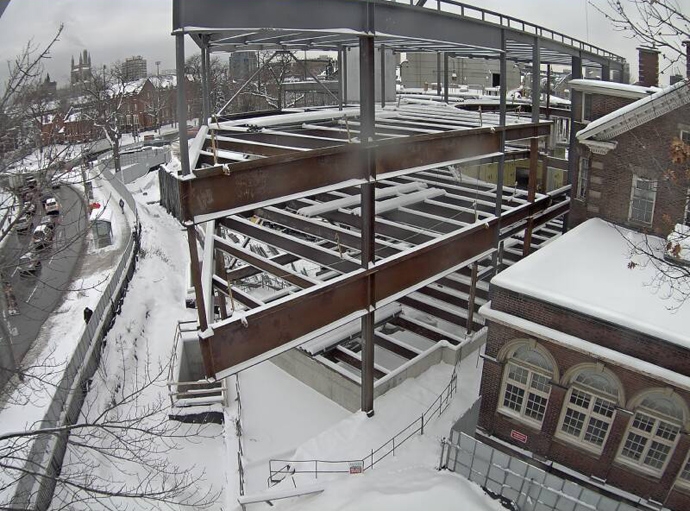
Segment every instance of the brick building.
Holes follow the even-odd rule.
[[[585,483],[636,494],[643,507],[666,507],[675,511],[690,510],[690,303],[674,301],[672,290],[650,285],[659,274],[654,264],[637,259],[638,266],[630,269],[630,241],[651,242],[661,255],[666,241],[621,228],[599,219],[590,219],[555,241],[506,270],[492,280],[492,300],[479,311],[488,321],[488,333],[481,387],[482,400],[478,430],[488,437],[531,451],[536,458],[567,474],[573,469]],[[671,298],[661,298],[668,291]]]
[[[668,179],[668,171],[674,168],[671,156],[671,146],[674,140],[683,139],[690,142],[690,84],[684,80],[662,90],[585,80],[575,80],[573,86],[575,93],[577,144],[573,156],[577,158],[577,174],[574,184],[570,224],[577,225],[588,218],[601,217],[617,224],[635,229],[645,229],[660,235],[667,235],[676,223],[689,221],[686,208],[688,187]]]

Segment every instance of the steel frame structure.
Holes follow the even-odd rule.
[[[522,231],[524,255],[528,253],[538,227],[569,212],[569,186],[546,195],[535,193],[539,140],[549,136],[550,123],[540,120],[539,94],[534,96],[530,121],[507,115],[504,89],[498,114],[481,114],[442,107],[408,105],[376,109],[374,98],[376,45],[397,51],[433,51],[480,58],[498,58],[505,77],[507,60],[531,60],[536,70],[542,63],[595,64],[606,70],[623,66],[622,58],[554,32],[509,17],[446,0],[434,2],[436,8],[379,0],[252,0],[173,0],[173,33],[176,38],[178,74],[178,109],[182,171],[178,177],[181,219],[187,228],[193,281],[199,318],[199,337],[207,376],[221,378],[299,345],[321,333],[361,320],[361,351],[341,349],[335,357],[361,369],[362,409],[373,414],[374,380],[385,372],[374,362],[374,347],[384,346],[406,359],[418,353],[382,332],[374,314],[393,302],[415,308],[472,332],[480,261],[490,261],[487,274],[500,268],[498,247]],[[202,82],[205,123],[187,153],[184,95],[184,37],[188,33],[200,47],[205,70],[212,51],[322,49],[339,51],[339,62],[348,47],[359,50],[360,107],[346,108],[347,91],[340,72],[340,108],[232,121],[209,115],[207,77]],[[502,185],[506,158],[530,159],[530,182],[526,196]],[[245,292],[237,283],[256,274],[269,274],[284,283],[285,289],[264,300]],[[498,186],[477,182],[468,187],[456,169],[484,162],[498,162]],[[396,317],[396,323],[433,339],[460,339],[456,334],[415,324],[409,317]],[[471,268],[467,293],[461,296],[452,289],[461,268]],[[462,302],[468,311],[464,318],[438,301],[456,306]],[[302,261],[317,272],[310,274],[293,265]],[[247,249],[250,240],[272,252]],[[539,73],[534,73],[533,91],[539,88]],[[234,312],[228,316],[228,300]]]

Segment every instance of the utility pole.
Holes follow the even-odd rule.
[[[157,70],[157,74],[156,97],[156,120],[158,127],[158,134],[160,137],[161,131],[161,125],[160,112],[161,108],[160,101],[160,91],[161,87],[160,74],[160,67],[161,61],[156,61],[155,63]]]

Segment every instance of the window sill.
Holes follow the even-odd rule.
[[[511,410],[503,408],[498,408],[496,412],[506,418],[519,423],[540,432],[541,430],[542,424],[538,422],[528,419],[523,416],[516,413]]]
[[[661,479],[666,468],[666,464],[661,471],[658,471],[641,466],[633,462],[629,462],[625,459],[618,456],[614,460],[614,464],[619,467],[624,469],[633,471],[639,475],[646,476],[652,478],[657,481]]]
[[[585,444],[564,434],[557,432],[554,436],[554,438],[571,447],[573,447],[592,455],[599,457],[603,451],[603,445],[600,447],[596,447]]]

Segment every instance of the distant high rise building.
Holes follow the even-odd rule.
[[[125,81],[132,81],[147,77],[147,60],[140,56],[135,56],[125,59],[123,69]]]
[[[239,81],[248,79],[257,68],[257,53],[252,51],[236,51],[231,54],[229,58],[229,70],[231,79]]]
[[[91,61],[91,57],[87,50],[83,50],[83,52],[79,54],[79,60],[77,65],[72,55],[71,64],[70,82],[72,86],[76,86],[84,84],[92,79]]]

